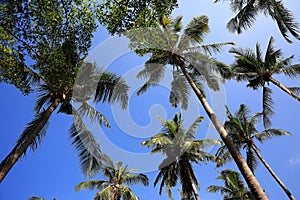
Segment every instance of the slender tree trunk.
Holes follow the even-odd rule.
[[[198,195],[197,189],[194,183],[191,178],[192,177],[188,177],[190,178],[189,182],[190,180],[191,184],[193,190],[194,196],[196,200],[200,200],[199,193]]]
[[[262,188],[256,178],[252,172],[244,159],[241,154],[235,146],[227,132],[223,126],[220,122],[205,98],[202,93],[196,85],[193,80],[189,73],[187,71],[184,64],[181,64],[180,67],[183,73],[202,105],[213,124],[216,129],[220,135],[221,138],[227,147],[231,155],[238,167],[247,183],[249,187],[253,192],[256,198],[260,200],[266,200],[268,199]]]
[[[269,77],[270,82],[271,82],[275,85],[277,86],[285,92],[287,93],[295,99],[300,102],[300,97],[295,93],[288,88],[284,85],[282,84],[278,81],[272,77]]]
[[[49,119],[54,110],[56,109],[58,105],[60,100],[59,99],[55,99],[54,101],[48,108],[44,113],[42,120],[38,124],[34,130],[20,146],[13,148],[13,149],[1,163],[0,166],[0,182],[2,182],[2,181],[12,168],[21,156],[25,153],[27,149],[33,142],[37,136],[43,128]]]
[[[261,155],[258,150],[253,144],[252,147],[252,148],[260,160],[270,173],[276,181],[284,191],[289,198],[291,200],[295,200],[295,198],[292,194],[280,179],[271,168]]]

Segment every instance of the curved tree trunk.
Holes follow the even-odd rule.
[[[295,93],[289,89],[284,85],[282,84],[278,81],[272,77],[269,77],[269,81],[273,83],[273,84],[277,86],[282,90],[287,93],[298,101],[300,102],[300,97]]]
[[[221,138],[227,147],[231,155],[238,167],[243,176],[252,192],[253,192],[256,198],[257,199],[262,200],[266,200],[268,199],[264,191],[260,185],[258,181],[252,172],[244,159],[241,154],[235,146],[227,132],[223,126],[220,122],[205,98],[202,93],[196,85],[193,80],[189,73],[187,71],[184,64],[181,64],[180,67],[183,73],[202,105],[213,124],[216,129],[220,135]]]
[[[39,122],[34,130],[20,146],[13,148],[13,149],[0,164],[0,182],[2,182],[2,181],[12,168],[21,156],[25,153],[27,149],[34,141],[49,119],[54,110],[56,109],[59,103],[60,99],[55,99],[53,103],[49,106],[47,110],[44,112],[42,120]]]
[[[253,144],[252,147],[252,148],[260,160],[270,173],[276,181],[284,191],[289,198],[291,200],[295,200],[295,198],[292,194],[280,179],[271,168],[261,155],[258,150]]]

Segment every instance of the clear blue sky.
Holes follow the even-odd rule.
[[[80,171],[76,152],[71,145],[67,132],[72,120],[70,116],[54,114],[51,119],[50,126],[42,144],[36,152],[28,152],[25,158],[19,161],[0,185],[0,200],[25,200],[32,195],[44,197],[49,200],[55,197],[59,200],[73,200],[92,199],[97,191],[88,191],[74,192],[74,186],[85,179]],[[113,158],[124,161],[148,175],[151,181],[149,187],[139,186],[133,187],[134,192],[143,200],[167,199],[166,195],[158,196],[158,188],[153,188],[153,182],[157,172],[154,167],[156,161],[148,155],[146,149],[140,149],[140,142],[146,137],[158,132],[160,123],[156,117],[158,113],[170,119],[178,109],[172,109],[168,103],[168,86],[162,85],[141,96],[131,95],[128,111],[120,111],[117,106],[106,105],[96,106],[100,111],[107,116],[112,125],[111,129],[103,129],[99,131],[100,144],[111,151]],[[194,16],[205,14],[209,16],[211,31],[204,43],[234,41],[238,46],[254,48],[256,41],[260,43],[263,50],[267,45],[270,36],[274,36],[276,47],[281,48],[285,56],[295,55],[295,62],[299,62],[300,41],[296,41],[291,45],[286,42],[279,33],[275,22],[262,16],[254,23],[252,28],[239,35],[231,34],[225,29],[226,23],[233,15],[229,9],[227,2],[215,4],[208,0],[204,2],[194,0],[188,2],[180,0],[179,9],[173,14],[174,18],[179,14],[183,15],[185,24]],[[290,131],[293,135],[289,137],[278,138],[268,142],[261,146],[262,154],[277,174],[292,192],[296,198],[300,198],[299,184],[300,172],[300,150],[299,146],[300,136],[298,126],[300,114],[300,106],[296,101],[275,87],[270,85],[273,91],[274,106],[275,114],[273,118],[273,127]],[[17,138],[25,126],[33,117],[34,94],[25,97],[11,85],[0,84],[1,106],[0,122],[1,126],[0,159],[4,158],[14,145]],[[233,112],[242,103],[248,104],[253,112],[261,111],[261,90],[254,91],[245,87],[245,83],[228,82],[220,94],[211,94],[216,100],[213,104],[217,110],[220,118],[224,120],[223,106],[225,102]],[[108,66],[108,70],[117,72],[129,80],[134,91],[141,83],[131,78],[143,63],[144,58],[139,58],[131,52],[116,59]],[[194,166],[201,186],[200,196],[203,200],[220,199],[218,194],[206,194],[205,189],[212,184],[222,184],[214,180],[217,175],[213,164]],[[261,164],[256,173],[257,177],[270,199],[279,200],[286,199],[285,195]],[[189,110],[182,114],[187,126],[199,115],[203,115],[207,118],[194,96],[191,94],[191,105]],[[285,0],[286,6],[291,9],[300,23],[300,15],[297,9],[300,7],[300,2],[296,0]],[[111,37],[101,28],[96,34],[93,44],[93,49],[104,40]],[[213,132],[209,122],[206,118],[199,131],[199,138]],[[214,56],[227,63],[231,63],[234,57],[227,52],[228,49],[224,49],[223,53]],[[288,80],[282,77],[276,77],[288,86],[300,86],[300,79]],[[175,199],[179,199],[178,193],[175,187],[173,194]],[[123,122],[124,118],[130,118],[131,125]],[[115,45],[106,51],[114,51]],[[103,179],[99,174],[95,179]],[[100,136],[103,132],[106,137]],[[235,165],[228,165],[229,168]],[[169,81],[168,76],[165,81]]]

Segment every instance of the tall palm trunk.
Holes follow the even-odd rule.
[[[190,183],[187,185],[191,186],[192,190],[192,194],[193,193],[196,200],[200,200],[200,197],[197,191],[197,188],[191,174],[193,172],[189,171],[192,170],[192,166],[187,157],[183,155],[179,161],[180,171],[181,169],[181,175],[183,174],[187,175],[184,178],[188,180],[184,180],[186,183]],[[184,187],[182,184],[182,191],[184,192]],[[183,166],[191,166],[189,167],[181,167]],[[186,195],[184,193],[182,194]],[[185,192],[187,192],[186,190]],[[190,196],[189,194],[188,196]],[[185,185],[186,187],[186,184]]]
[[[263,164],[267,169],[276,181],[284,191],[289,198],[291,200],[295,200],[295,198],[292,194],[280,179],[271,168],[261,155],[256,147],[257,146],[252,145],[251,148],[253,149],[255,153]]]
[[[0,182],[2,182],[2,181],[21,156],[25,153],[27,149],[34,141],[49,119],[54,110],[56,109],[60,101],[59,97],[52,102],[52,103],[48,108],[45,112],[44,110],[43,116],[41,120],[30,134],[23,143],[19,146],[14,147],[13,149],[0,164]]]
[[[300,102],[300,97],[295,93],[288,88],[284,85],[282,84],[278,81],[272,77],[270,77],[268,78],[270,82],[271,82],[275,85],[277,86],[285,92],[287,93],[298,101]]]
[[[253,192],[256,198],[260,200],[266,200],[268,199],[262,188],[256,178],[252,172],[244,159],[241,154],[235,146],[227,132],[223,126],[220,122],[205,98],[202,93],[196,85],[193,80],[189,73],[187,72],[186,67],[184,63],[183,62],[180,66],[180,67],[183,73],[202,105],[213,124],[216,129],[220,135],[221,138],[227,147],[231,155],[238,167],[247,183],[249,187]]]
[[[194,196],[196,200],[200,200],[199,193],[198,195],[197,189],[190,175],[189,176],[189,180],[191,184],[193,190]]]

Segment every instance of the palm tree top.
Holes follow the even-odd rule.
[[[211,192],[213,193],[220,192],[223,197],[224,200],[253,200],[255,199],[253,194],[248,190],[243,181],[239,173],[235,171],[229,169],[225,169],[225,170],[219,172],[219,177],[218,175],[217,180],[221,180],[224,182],[224,186],[222,186],[212,185],[207,188],[207,192]]]
[[[293,55],[289,57],[285,58],[282,57],[283,54],[281,50],[274,47],[274,39],[275,38],[271,37],[268,44],[265,55],[263,55],[259,44],[257,42],[255,50],[249,48],[245,49],[241,48],[233,48],[229,51],[235,55],[235,61],[231,67],[231,76],[238,81],[246,81],[248,82],[247,86],[254,89],[263,88],[263,102],[262,100],[264,126],[266,128],[270,127],[271,123],[271,116],[274,114],[273,109],[273,101],[271,97],[272,91],[268,86],[270,82],[275,85],[288,94],[300,102],[300,98],[296,93],[300,91],[299,87],[288,88],[273,77],[273,75],[282,74],[290,78],[294,78],[299,77],[300,73],[300,64],[291,64],[294,57]]]
[[[136,169],[128,169],[128,165],[123,166],[123,162],[116,161],[115,164],[107,155],[105,158],[105,163],[100,173],[109,180],[93,180],[85,181],[80,183],[75,186],[75,191],[79,191],[85,189],[93,190],[95,189],[100,190],[96,195],[95,199],[108,199],[117,200],[123,197],[124,200],[138,200],[138,198],[127,185],[132,186],[130,185],[142,184],[145,186],[149,186],[149,181],[148,177],[144,174],[140,173],[136,173]]]

